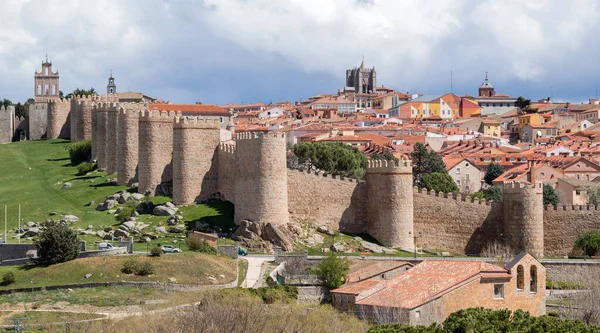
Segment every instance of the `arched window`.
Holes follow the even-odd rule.
[[[533,265],[530,268],[530,292],[532,293],[536,293],[537,291],[537,267]]]
[[[522,265],[519,265],[517,268],[517,289],[519,290],[523,290],[524,288],[524,269]]]

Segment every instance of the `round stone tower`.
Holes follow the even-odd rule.
[[[106,170],[107,159],[106,152],[106,144],[107,136],[106,138],[107,124],[107,103],[101,102],[96,104],[93,111],[95,114],[95,129],[92,140],[93,146],[95,150],[95,154],[97,161],[97,166],[99,170]]]
[[[83,97],[78,101],[79,105],[77,109],[78,113],[76,118],[77,120],[77,141],[87,140],[92,138],[92,111],[94,102],[93,97]]]
[[[543,202],[543,183],[530,184],[520,183],[510,183],[504,185],[503,202],[504,235],[512,249],[526,251],[536,257],[543,257],[544,253],[544,244],[543,215],[544,211]]]
[[[69,126],[70,121],[69,116],[71,108],[71,103],[69,99],[63,100],[59,99],[49,100],[48,106],[47,117],[47,139],[65,138],[69,138],[70,135]]]
[[[175,112],[161,112],[156,109],[144,111],[139,118],[138,179],[139,185],[138,192],[143,194],[147,193],[154,195],[160,184],[164,182],[168,182],[172,180],[171,164],[173,148],[173,120],[176,115]]]
[[[115,173],[117,170],[117,142],[119,141],[118,134],[118,107],[116,103],[106,103],[106,145],[105,149],[106,159],[106,171],[108,175]]]
[[[216,162],[215,153],[220,141],[220,124],[218,119],[202,119],[198,117],[175,117],[173,128],[173,203],[179,205],[186,205],[205,200],[218,191],[218,172]]]
[[[125,103],[120,105],[118,112],[118,132],[117,153],[116,165],[117,173],[117,183],[120,185],[125,185],[129,186],[137,180],[136,173],[138,164],[139,134],[138,125],[139,127],[139,116],[141,112],[147,108],[147,105],[135,103]]]
[[[72,142],[76,142],[81,140],[78,136],[78,116],[80,105],[78,101],[78,97],[74,97],[71,99],[71,103],[70,122],[70,137]]]
[[[246,132],[236,134],[236,162],[235,205],[235,220],[237,224],[242,220],[247,220],[266,223],[270,222],[276,225],[284,225],[289,222],[286,153],[286,142],[285,135],[280,133],[250,133]]]
[[[368,196],[367,205],[368,233],[385,246],[410,250],[414,250],[413,232],[413,190],[412,167],[411,161],[401,161],[397,164],[392,161],[376,160],[368,162],[366,175]]]

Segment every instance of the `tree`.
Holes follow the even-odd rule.
[[[89,97],[90,95],[94,95],[97,93],[95,89],[93,87],[88,90],[77,88],[71,93],[67,94],[66,97],[67,98],[75,97],[80,96],[84,96]]]
[[[499,186],[492,186],[484,191],[484,195],[486,200],[489,201],[502,202],[503,200],[503,187]]]
[[[294,145],[292,151],[294,155],[289,158],[297,158],[298,164],[305,166],[310,170],[313,169],[321,170],[327,173],[349,177],[360,178],[364,175],[367,158],[361,151],[354,147],[338,142],[331,142],[323,143],[321,142],[311,143],[306,142]],[[293,164],[289,160],[287,164]]]
[[[600,186],[588,186],[590,187],[585,187],[585,189],[584,190],[587,196],[588,204],[596,206],[600,203]]]
[[[0,102],[0,106],[4,106],[6,109],[6,107],[14,105],[12,101],[11,100],[4,98],[6,99],[1,100]]]
[[[415,143],[413,153],[412,151],[411,156],[413,167],[413,184],[420,187],[425,187],[422,180],[423,175],[437,172],[440,173],[447,173],[445,164],[440,154],[432,150],[430,152],[423,143]]]
[[[595,255],[600,247],[600,232],[594,231],[589,231],[591,232],[586,232],[577,239],[575,243],[575,247],[582,249],[586,255],[591,256]]]
[[[437,192],[450,193],[458,192],[459,190],[453,178],[446,172],[442,173],[438,172],[427,174],[422,175],[422,181],[425,188],[432,190]]]
[[[559,200],[559,199],[554,189],[551,185],[545,184],[543,186],[543,202],[544,206],[550,205],[554,205],[558,204]]]
[[[48,265],[69,261],[75,259],[79,256],[81,246],[81,242],[78,238],[76,232],[63,223],[57,223],[52,225],[46,225],[45,229],[39,234],[39,238],[35,243],[38,253],[38,257],[35,261],[39,264]]]
[[[343,257],[338,257],[332,252],[330,252],[329,255],[320,262],[316,270],[317,274],[326,287],[331,290],[339,287],[344,284],[350,269],[350,263],[348,259]]]
[[[491,162],[488,167],[486,173],[484,177],[485,182],[489,185],[493,185],[493,180],[497,178],[505,172],[505,170],[503,166],[502,165]]]
[[[397,158],[390,152],[388,151],[384,153],[373,153],[371,156],[371,160],[386,160],[390,161],[399,162],[398,158]]]

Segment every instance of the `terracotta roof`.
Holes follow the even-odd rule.
[[[364,280],[358,283],[346,284],[339,288],[335,289],[330,292],[334,293],[349,294],[357,295],[363,292],[371,289],[381,284],[383,285],[387,284],[385,280],[377,280],[367,279],[369,280]]]
[[[483,273],[490,274],[504,274],[508,273],[506,269],[493,265],[478,261],[436,260],[426,260],[412,268],[387,281],[386,287],[382,290],[357,302],[357,304],[387,307],[395,307],[408,309],[412,309],[426,303],[479,276]]]
[[[217,105],[199,104],[149,104],[148,107],[151,110],[155,108],[161,111],[180,111],[185,114],[186,113],[194,113],[202,115],[230,116],[227,110]]]
[[[408,262],[404,261],[388,260],[382,261],[360,260],[353,260],[350,271],[352,272],[348,275],[347,282],[351,283],[356,282],[362,281],[381,274],[394,269],[407,265],[412,266],[412,264]]]

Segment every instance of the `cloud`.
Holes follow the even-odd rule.
[[[347,0],[246,0],[162,1],[158,0],[100,1],[54,0],[4,0],[3,5],[3,27],[0,31],[0,66],[3,70],[3,78],[0,82],[0,96],[22,101],[32,93],[32,75],[47,52],[61,75],[61,87],[66,93],[74,88],[93,86],[102,92],[111,68],[117,79],[118,90],[134,90],[174,101],[220,103],[305,98],[312,94],[337,91],[343,85],[345,69],[359,64],[362,57],[378,70],[378,83],[402,90],[416,90],[423,93],[443,93],[450,89],[449,71],[453,68],[454,90],[458,93],[475,93],[486,70],[501,92],[537,98],[545,96],[551,89],[564,98],[584,99],[592,94],[600,64],[595,36],[600,32],[600,0],[532,0],[528,1],[460,0],[351,1]]]

